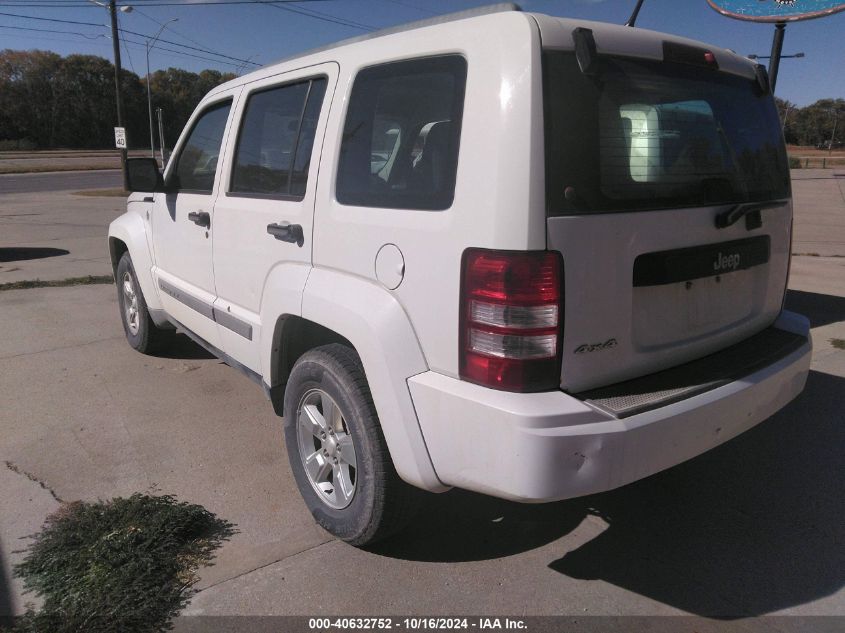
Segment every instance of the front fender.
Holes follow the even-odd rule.
[[[308,277],[302,303],[302,316],[332,330],[349,340],[360,356],[387,444],[396,470],[402,479],[423,489],[440,492],[447,489],[436,475],[416,416],[407,382],[407,378],[429,370],[415,333],[403,308],[396,298],[382,287],[368,280],[335,271],[315,268]]]
[[[150,251],[146,224],[138,213],[128,211],[111,222],[108,233],[110,254],[115,273],[119,258],[114,240],[119,240],[125,244],[132,259],[137,279],[149,310],[162,310],[162,305],[152,275],[153,260]]]

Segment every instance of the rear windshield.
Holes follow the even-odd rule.
[[[547,201],[550,215],[658,209],[770,200],[790,196],[788,165],[778,117],[772,97],[761,93],[755,81],[713,70],[673,63],[603,57],[601,71],[592,77],[581,73],[573,52],[546,51],[544,57]]]

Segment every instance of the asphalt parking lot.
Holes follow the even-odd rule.
[[[788,307],[807,315],[813,324],[814,362],[805,393],[770,420],[710,453],[658,475],[610,493],[543,506],[520,506],[456,490],[428,499],[411,529],[367,551],[351,548],[316,527],[300,499],[287,463],[279,419],[255,385],[185,339],[165,356],[146,358],[125,345],[113,285],[97,285],[0,291],[0,562],[0,613],[20,613],[28,599],[10,573],[24,541],[62,501],[102,499],[154,490],[200,505],[237,524],[239,533],[221,549],[215,565],[206,569],[186,615],[326,615],[400,614],[621,615],[654,616],[688,614],[724,619],[766,615],[845,616],[845,494],[845,352],[830,341],[845,338],[845,180],[828,169],[794,172],[796,216]],[[53,279],[110,273],[105,237],[107,223],[122,212],[123,198],[73,196],[65,192],[3,194],[0,188],[0,284],[27,279]]]

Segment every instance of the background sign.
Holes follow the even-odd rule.
[[[126,136],[126,132],[124,127],[114,127],[115,139],[115,147],[119,149],[127,149]]]
[[[845,3],[841,0],[707,0],[708,4],[721,14],[737,19],[759,22],[767,22],[772,23],[797,21],[823,17],[845,10]]]

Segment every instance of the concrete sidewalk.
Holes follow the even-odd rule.
[[[0,194],[0,284],[25,280],[55,280],[88,275],[107,275],[112,273],[107,244],[107,227],[112,220],[126,211],[125,197],[95,197],[73,195],[69,192],[48,192],[35,194]]]

